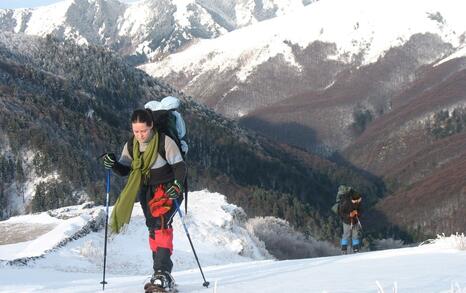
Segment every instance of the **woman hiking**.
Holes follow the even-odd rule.
[[[150,281],[154,286],[169,291],[174,287],[174,280],[171,274],[173,264],[171,260],[171,255],[173,251],[173,234],[172,221],[177,209],[183,199],[183,183],[186,177],[187,169],[179,148],[173,139],[155,129],[150,109],[139,109],[134,111],[131,118],[133,136],[124,146],[120,157],[117,161],[115,154],[111,153],[105,154],[103,158],[104,166],[120,176],[130,176],[114,207],[110,219],[110,227],[112,232],[119,233],[125,224],[129,223],[132,208],[137,197],[144,213],[149,233],[149,244],[152,252],[154,273]],[[178,201],[177,205],[172,201]]]

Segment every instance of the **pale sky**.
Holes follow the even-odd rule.
[[[11,8],[11,9],[18,8],[30,8],[47,5],[62,1],[63,0],[0,0],[0,9]],[[135,2],[138,0],[120,0],[121,2],[125,2],[129,3],[131,2]]]

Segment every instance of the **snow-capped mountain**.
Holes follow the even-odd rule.
[[[116,0],[66,0],[52,5],[32,9],[0,10],[0,30],[43,36],[50,34],[59,38],[70,39],[80,43],[89,43],[107,46],[125,55],[142,55],[142,59],[164,56],[189,45],[195,40],[205,38],[215,38],[230,31],[267,19],[301,9],[312,1],[292,0],[231,1],[205,0],[191,0],[187,1],[173,0],[143,0],[132,3],[122,3]]]
[[[174,221],[174,234],[173,273],[180,293],[197,292],[255,292],[259,293],[288,292],[345,292],[349,293],[374,292],[432,292],[459,293],[465,291],[464,265],[466,261],[465,236],[460,234],[438,238],[428,244],[416,247],[305,259],[277,261],[271,258],[264,246],[249,229],[244,212],[239,208],[225,201],[225,196],[204,191],[190,193],[190,198],[194,200],[189,214],[184,217],[206,279],[210,284],[209,288],[202,287],[203,281],[178,215]],[[104,248],[104,206],[82,206],[72,206],[39,214],[16,217],[0,223],[0,230],[4,237],[0,241],[0,260],[12,260],[20,256],[24,261],[7,265],[0,261],[0,291],[5,293],[30,292],[102,292]],[[124,233],[108,239],[106,264],[105,291],[117,293],[140,292],[152,273],[152,261],[147,241],[147,233],[140,208],[136,203],[130,223]],[[281,233],[276,237],[285,237]],[[27,232],[36,231],[35,235]],[[99,225],[88,225],[93,222]],[[82,229],[87,226],[93,229]]]
[[[240,117],[258,109],[310,91],[323,91],[333,87],[340,77],[358,69],[378,62],[392,48],[402,48],[408,44],[414,55],[417,64],[410,69],[409,80],[413,79],[412,73],[421,66],[455,55],[461,55],[465,41],[466,23],[461,12],[466,5],[461,0],[437,1],[381,1],[355,0],[351,1],[325,0],[313,4],[293,13],[249,26],[212,40],[203,40],[188,49],[159,61],[141,66],[149,74],[166,80],[181,90],[230,117]],[[398,72],[394,69],[391,84],[380,84],[381,91],[389,91],[405,82],[403,66],[395,65],[401,67]],[[343,126],[352,120],[350,109],[354,106],[354,102],[341,107],[340,119]],[[348,140],[334,141],[327,139],[327,143],[333,146],[337,144],[347,145]],[[362,97],[358,102],[375,104],[370,97]],[[310,125],[301,118],[297,123]],[[375,107],[388,108],[379,102]],[[404,60],[395,60],[401,64]],[[395,76],[400,74],[399,81]]]

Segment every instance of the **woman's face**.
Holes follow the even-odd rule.
[[[132,123],[132,130],[135,137],[139,143],[142,143],[147,142],[150,136],[151,130],[152,127],[143,122],[134,122],[136,123]]]

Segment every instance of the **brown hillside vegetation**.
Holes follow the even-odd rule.
[[[450,144],[450,140],[439,139],[434,136],[430,126],[433,122],[434,114],[442,110],[447,110],[456,108],[463,109],[466,103],[466,70],[462,70],[444,80],[444,76],[437,76],[438,80],[444,81],[435,85],[424,83],[423,90],[417,90],[419,96],[411,97],[409,102],[378,119],[345,151],[345,155],[351,162],[360,167],[381,176],[391,173],[396,173],[397,166],[403,166],[409,157],[412,162],[421,161],[415,156],[421,156],[427,152],[432,153],[436,151],[444,153],[440,160],[446,160],[448,156],[455,156],[458,152],[441,151],[444,146]],[[421,81],[415,84],[419,88]]]
[[[464,59],[457,59],[425,71],[420,79],[394,99],[394,107],[391,112],[378,119],[360,136],[358,140],[345,151],[346,158],[359,167],[383,178],[392,194],[378,203],[372,217],[380,211],[391,224],[398,225],[421,238],[427,235],[431,236],[440,233],[464,232],[466,228],[464,213],[466,205],[466,138],[465,123],[466,87],[466,70],[461,70],[465,64]],[[459,126],[453,127],[451,123],[454,111],[458,114]],[[443,119],[438,120],[439,113],[443,113]],[[377,224],[375,217],[373,223]]]
[[[421,95],[428,90],[443,83],[449,78],[461,71],[466,67],[466,57],[451,60],[438,65],[434,67],[430,66],[421,67],[416,74],[416,80],[412,83],[400,94],[392,99],[393,109],[399,109],[406,105],[413,99]],[[461,75],[457,78],[461,79]]]
[[[455,198],[462,192],[464,184],[460,179],[450,183],[448,172],[462,172],[461,160],[466,154],[466,58],[458,58],[436,65],[420,65],[406,52],[406,48],[393,48],[377,63],[354,70],[347,70],[339,74],[335,83],[324,91],[310,91],[251,113],[240,122],[280,141],[297,145],[325,154],[331,153],[335,149],[342,149],[344,158],[358,168],[383,179],[390,195],[395,196],[398,204],[402,204],[405,209],[400,209],[395,224],[416,234],[429,234],[466,229],[463,221],[454,214],[455,209],[445,209],[448,205],[456,202]],[[425,214],[423,201],[402,201],[404,196],[431,196],[434,201],[437,197],[443,200],[437,212],[441,221],[434,225],[431,216]],[[372,119],[356,140],[350,128],[357,109],[371,110]],[[392,213],[391,208],[383,206],[392,200],[379,202],[377,212]],[[387,214],[387,221],[395,220]]]
[[[464,152],[461,157],[438,169],[429,176],[425,177],[410,189],[396,193],[380,201],[376,206],[376,211],[382,212],[390,223],[400,226],[422,239],[426,236],[434,236],[441,233],[449,234],[458,232],[463,234],[466,230],[466,219],[464,212],[466,209],[466,152]],[[371,222],[377,224],[377,219],[372,218]]]
[[[335,82],[323,90],[302,92],[276,103],[250,113],[240,121],[246,126],[257,130],[275,139],[279,138],[282,142],[296,144],[304,148],[312,150],[321,145],[326,145],[333,149],[342,150],[349,146],[354,140],[355,136],[351,127],[354,122],[354,115],[359,111],[369,111],[373,119],[381,117],[392,109],[391,99],[401,91],[412,83],[416,72],[424,66],[420,60],[420,56],[433,60],[442,56],[452,48],[443,43],[435,36],[429,34],[421,35],[414,35],[405,45],[391,49],[375,63],[360,67],[343,70],[335,76]],[[297,126],[304,128],[310,128],[314,135],[304,140],[298,141],[287,138],[287,133]]]
[[[394,189],[400,189],[407,188],[412,185],[435,173],[436,170],[450,164],[457,164],[459,159],[466,154],[466,133],[461,133],[438,141],[420,150],[413,153],[397,164],[393,165],[391,169],[385,171],[384,177],[388,184],[389,188]]]

